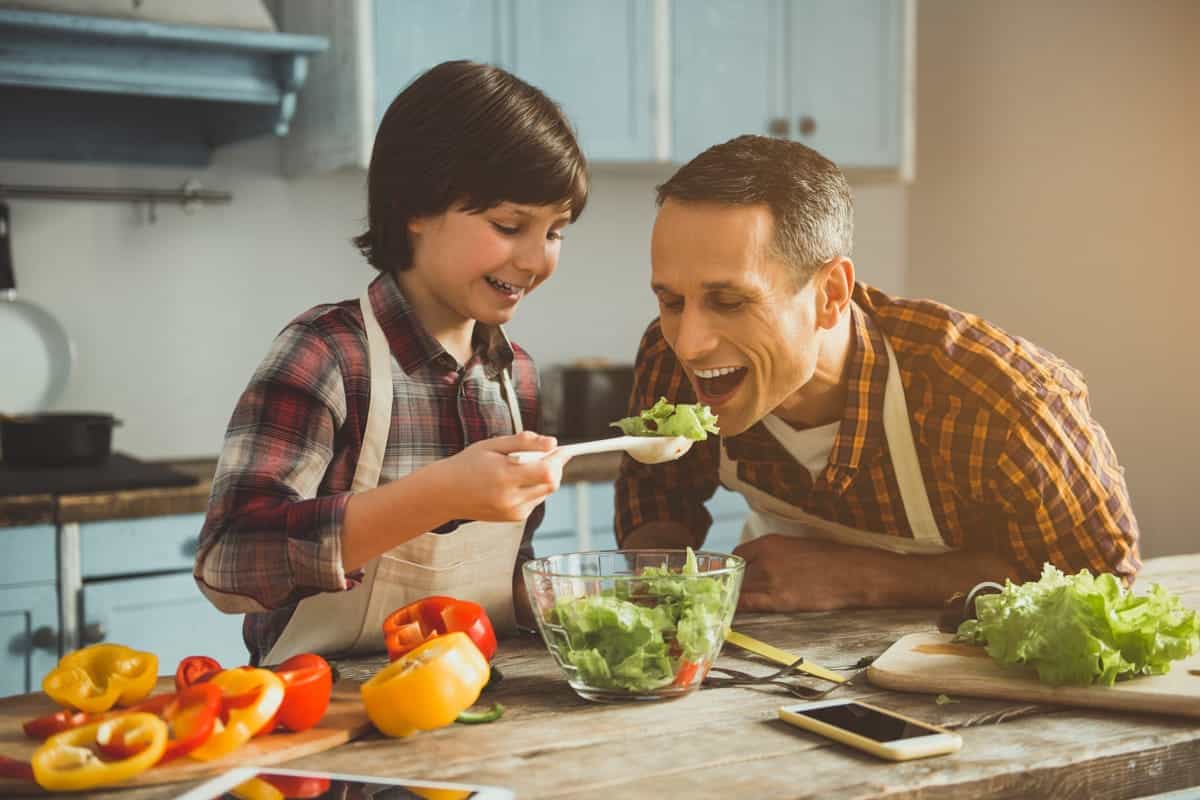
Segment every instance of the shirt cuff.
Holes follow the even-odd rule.
[[[349,588],[342,560],[342,530],[345,512],[351,493],[347,492],[296,502],[290,505],[287,514],[287,557],[292,584],[295,588],[325,591],[341,591]]]

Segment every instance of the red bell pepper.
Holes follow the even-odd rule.
[[[332,691],[332,669],[326,660],[317,654],[307,653],[293,656],[280,664],[270,668],[283,682],[285,691],[284,700],[274,718],[261,729],[257,736],[266,735],[281,727],[289,731],[298,732],[312,728],[322,719],[330,703]],[[232,708],[244,707],[255,700],[257,692],[252,692],[245,696],[225,698],[224,703],[225,714]]]
[[[485,658],[490,660],[495,653],[497,645],[494,629],[483,607],[476,603],[445,596],[430,596],[393,611],[383,622],[383,631],[389,659],[394,661],[424,642],[441,635],[453,632],[464,632],[478,648]]]
[[[51,736],[83,725],[98,719],[100,715],[66,709],[27,721],[23,725],[24,734],[29,738],[43,741]]]
[[[34,774],[31,762],[0,756],[0,778],[21,780],[34,781]]]
[[[213,732],[221,706],[222,696],[220,688],[207,682],[185,688],[181,693],[167,693],[152,697],[131,710],[155,714],[168,723],[169,737],[162,755],[157,763],[164,763],[191,752],[205,742]],[[99,740],[98,745],[102,755],[111,759],[126,759],[137,753],[145,746],[144,742],[125,737],[108,740]]]
[[[216,659],[205,656],[187,656],[179,662],[175,675],[176,692],[182,692],[187,688],[195,684],[204,682],[223,669]]]
[[[331,779],[312,776],[299,776],[263,773],[258,776],[265,782],[276,788],[288,800],[303,800],[320,797],[331,789]]]

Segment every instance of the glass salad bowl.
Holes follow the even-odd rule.
[[[682,696],[697,689],[720,651],[737,604],[745,567],[743,558],[721,553],[650,549],[583,552],[550,556],[525,562],[523,572],[530,601],[542,638],[576,694],[593,701],[652,700]]]

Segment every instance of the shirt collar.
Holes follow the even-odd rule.
[[[428,331],[416,315],[391,273],[382,273],[369,285],[368,294],[372,308],[386,337],[391,351],[407,374],[411,374],[430,363],[438,363],[453,371],[459,366],[454,358]],[[488,378],[494,378],[503,370],[510,368],[514,357],[512,346],[503,330],[498,326],[477,323],[473,335],[476,357],[482,361]]]

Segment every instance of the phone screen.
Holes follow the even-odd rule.
[[[795,714],[803,715],[879,742],[885,742],[935,734],[939,732],[926,727],[912,723],[904,719],[869,708],[856,703],[845,703],[809,709],[791,709]]]

